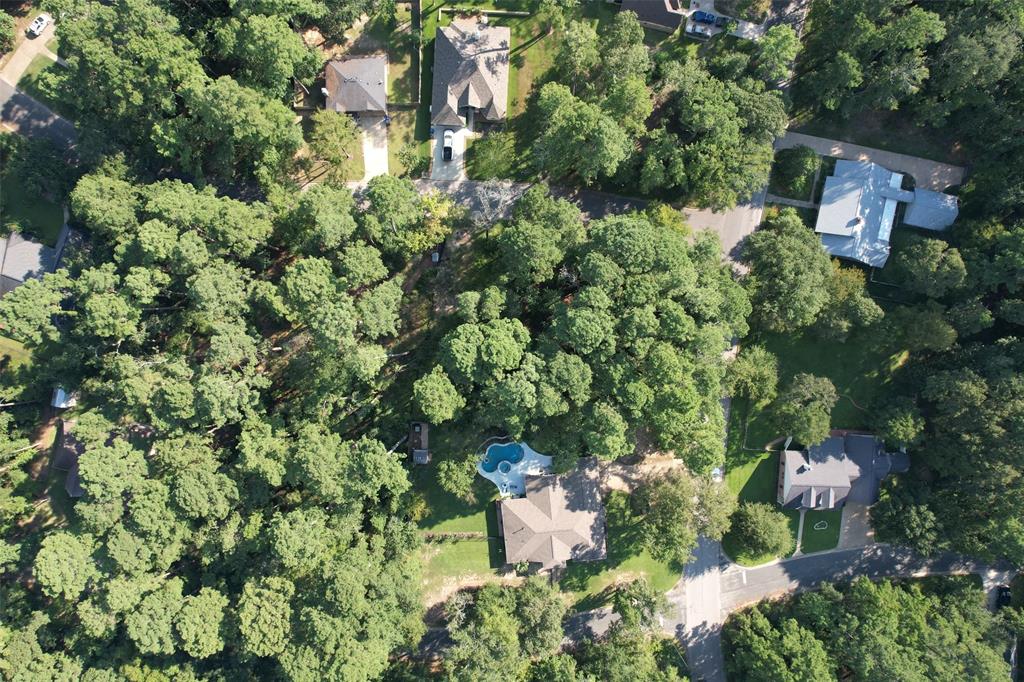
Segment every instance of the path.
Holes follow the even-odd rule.
[[[918,187],[942,192],[948,187],[961,184],[966,170],[961,167],[913,156],[875,149],[846,142],[808,135],[787,130],[784,136],[776,140],[775,149],[782,149],[802,145],[809,147],[821,155],[857,160],[873,161],[891,170],[908,173],[914,177]]]
[[[780,204],[802,208],[817,209],[819,205],[813,202],[793,199],[772,194],[766,194],[765,199],[766,203],[771,203]]]

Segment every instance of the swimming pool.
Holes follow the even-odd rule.
[[[523,449],[519,443],[505,443],[503,444],[492,444],[486,450],[484,459],[481,462],[482,469],[488,473],[492,473],[498,468],[501,463],[519,463],[523,458],[524,454]]]

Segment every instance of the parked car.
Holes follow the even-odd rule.
[[[27,28],[27,34],[32,37],[37,37],[42,34],[51,21],[49,16],[45,14],[41,14],[35,18]]]
[[[716,27],[723,28],[727,26],[730,22],[730,18],[725,16],[717,16],[715,19],[714,24]]]
[[[443,136],[442,159],[446,162],[451,162],[453,155],[453,148],[454,134],[452,130],[449,129],[444,131]]]
[[[715,23],[716,17],[714,14],[702,11],[696,11],[691,16],[691,18],[694,22],[706,24],[711,24]]]
[[[996,608],[1001,609],[1010,606],[1012,601],[1012,591],[1010,587],[1006,585],[999,585],[996,589]]]

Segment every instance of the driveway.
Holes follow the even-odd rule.
[[[684,567],[683,579],[685,583],[685,604],[680,605],[677,600],[671,605],[681,610],[685,615],[682,627],[682,638],[687,650],[687,663],[695,673],[694,679],[702,679],[708,682],[726,682],[721,642],[723,618],[721,596],[721,548],[719,542],[701,536],[694,551],[694,559]],[[670,634],[679,634],[678,629]],[[673,592],[668,597],[672,600]]]
[[[363,132],[362,146],[365,172],[361,182],[367,182],[374,177],[388,173],[388,154],[387,127],[384,122],[384,117],[363,114],[357,119],[357,123]]]
[[[908,173],[913,176],[918,187],[941,192],[951,186],[963,184],[965,168],[918,157],[875,149],[845,142],[788,131],[784,136],[776,140],[775,149],[782,149],[802,145],[807,146],[822,155],[854,160],[862,160],[875,162],[893,171]]]
[[[27,35],[7,61],[0,73],[0,78],[15,86],[35,57],[41,54],[45,55],[53,61],[57,61],[58,57],[45,46],[55,35],[55,27],[52,21],[40,36],[33,38]]]
[[[435,139],[431,142],[433,149],[433,156],[430,179],[440,181],[457,181],[466,179],[465,164],[465,157],[466,139],[471,133],[467,128],[453,129],[455,128],[436,127],[435,132]],[[447,162],[442,160],[443,136],[445,130],[450,130],[454,132],[452,148],[453,152],[452,160]]]

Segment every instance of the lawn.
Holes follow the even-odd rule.
[[[370,41],[364,41],[367,47],[381,45],[386,46],[388,55],[388,76],[387,93],[388,103],[411,104],[416,102],[417,77],[416,79],[417,51],[412,22],[411,5],[407,3],[396,3],[396,13],[393,20],[380,16],[374,17],[365,27],[363,33]],[[359,35],[350,38],[355,44],[359,44]],[[362,51],[361,47],[352,53]]]
[[[646,550],[642,549],[636,519],[629,507],[629,495],[615,490],[606,498],[607,559],[597,562],[569,562],[559,583],[562,590],[572,595],[574,609],[582,611],[606,604],[611,595],[611,588],[622,581],[644,576],[656,592],[666,592],[680,579],[681,567],[655,560]]]
[[[17,230],[36,238],[47,246],[54,247],[63,223],[63,211],[61,206],[37,195],[32,194],[24,188],[19,178],[10,174],[0,177],[0,226],[6,232]]]
[[[52,68],[61,68],[45,55],[37,55],[31,62],[17,83],[17,87],[55,112],[62,113],[61,103],[51,97],[47,88],[41,82],[45,73]]]
[[[806,511],[801,542],[801,552],[805,554],[833,549],[838,545],[841,524],[842,510],[817,510]],[[825,522],[826,528],[822,530],[817,530],[813,527],[820,522]]]
[[[423,592],[427,595],[435,594],[447,581],[462,581],[476,579],[483,581],[496,576],[491,564],[488,549],[489,541],[481,539],[469,539],[463,540],[425,543],[422,553],[424,563],[423,576]]]
[[[767,451],[762,453],[749,452],[737,453],[730,453],[730,458],[733,462],[728,465],[725,477],[725,484],[740,502],[760,502],[777,505],[777,487],[779,456],[778,451]],[[774,559],[773,555],[751,556],[742,552],[735,538],[729,533],[722,540],[723,549],[728,556],[741,565],[753,566]],[[790,522],[790,530],[795,544],[799,523],[799,513],[793,510],[784,510]],[[733,411],[733,416],[743,422],[738,410]]]
[[[0,336],[0,370],[11,368],[28,363],[31,357],[31,353],[22,344],[7,337]]]
[[[389,171],[391,175],[418,177],[429,167],[430,157],[430,148],[429,141],[417,141],[415,134],[417,115],[416,109],[390,109],[389,114],[391,119],[388,131],[388,143]],[[411,168],[402,162],[401,150],[408,145],[412,145],[416,153],[417,164]]]

